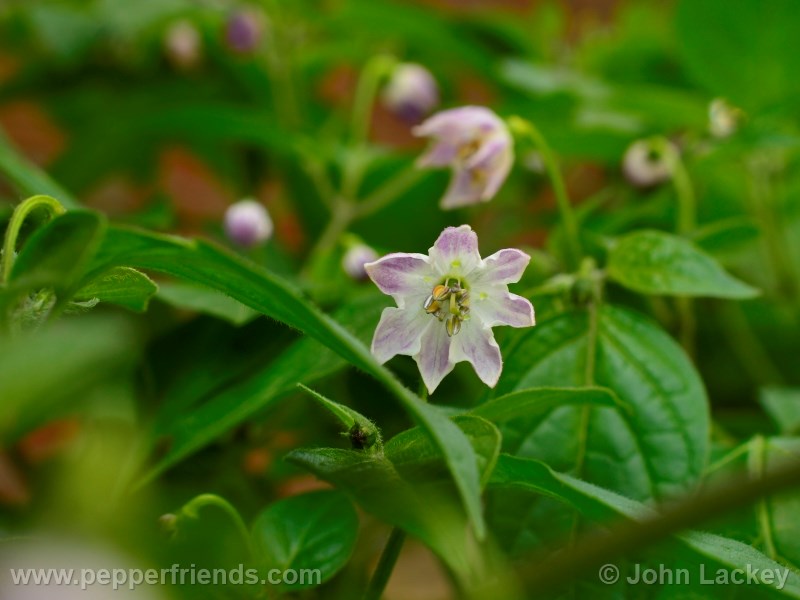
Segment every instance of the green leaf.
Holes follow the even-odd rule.
[[[287,460],[305,468],[349,495],[365,510],[384,522],[402,529],[425,543],[449,568],[461,585],[477,594],[483,590],[488,594],[483,597],[516,598],[510,590],[512,579],[503,576],[501,565],[493,565],[494,556],[489,546],[479,544],[470,532],[467,518],[462,505],[439,482],[423,483],[405,480],[390,461],[382,455],[348,450],[322,448],[297,450],[287,454]]]
[[[771,0],[767,6],[758,0],[702,0],[682,0],[677,6],[676,23],[679,50],[691,76],[713,93],[727,98],[735,104],[754,111],[775,103],[785,103],[790,107],[800,94],[800,86],[796,74],[800,69],[800,40],[796,34],[800,27],[800,17],[795,0]]]
[[[253,319],[259,313],[219,291],[211,288],[182,281],[160,283],[157,294],[157,298],[176,308],[186,309],[210,315],[227,321],[237,326],[242,325]]]
[[[586,405],[624,408],[621,401],[611,389],[599,387],[571,388],[541,387],[516,391],[490,400],[471,410],[470,414],[482,417],[494,423],[501,423],[524,417],[527,418],[544,416],[554,408],[570,405]]]
[[[25,195],[32,196],[38,194],[47,195],[56,198],[67,208],[73,209],[79,207],[80,203],[69,193],[53,180],[42,170],[24,158],[12,145],[0,128],[0,172],[17,188]]]
[[[9,280],[9,288],[15,291],[28,291],[48,287],[54,288],[58,291],[69,291],[76,286],[96,252],[101,242],[105,228],[105,220],[95,212],[74,211],[59,216],[38,230],[27,240],[14,263]]]
[[[132,331],[121,322],[104,318],[91,317],[84,319],[63,321],[34,332],[0,338],[0,439],[6,445],[39,424],[75,411],[86,398],[86,393],[100,382],[118,375],[115,369],[126,362],[137,348],[131,343]]]
[[[395,436],[386,443],[384,450],[385,456],[390,460],[401,475],[408,480],[426,480],[447,475],[441,453],[432,443],[429,437],[417,427],[403,432]],[[487,482],[499,454],[501,443],[501,435],[497,428],[487,420],[476,416],[465,415],[453,417],[453,421],[465,433],[476,453],[482,486]]]
[[[644,294],[687,296],[702,296],[739,299],[751,298],[759,294],[758,290],[729,275],[716,260],[685,239],[659,231],[648,230],[631,233],[621,238],[609,253],[607,269],[609,277],[628,288]]]
[[[171,440],[169,451],[145,477],[150,479],[213,441],[257,412],[263,410],[295,390],[298,382],[310,383],[340,370],[348,364],[339,356],[312,338],[303,338],[293,344],[276,358],[250,377],[243,380],[239,377],[209,398],[201,406],[193,407],[194,397],[182,395],[187,386],[181,386],[173,396],[167,398],[157,418],[155,433]],[[370,337],[384,303],[374,294],[368,294],[343,307],[335,313],[336,319],[349,325],[355,335],[363,339]]]
[[[73,298],[77,302],[96,300],[121,306],[135,312],[146,312],[150,299],[158,291],[158,286],[146,275],[134,269],[127,267],[116,267],[82,287],[75,294]]]
[[[760,390],[759,401],[778,428],[781,434],[791,435],[800,432],[800,388],[767,387]]]
[[[327,490],[295,496],[276,502],[265,509],[255,520],[252,530],[253,545],[259,557],[259,563],[265,570],[265,575],[272,569],[283,571],[291,569],[306,577],[305,581],[301,580],[293,584],[283,583],[283,587],[296,590],[310,587],[331,579],[348,561],[355,547],[359,524],[357,514],[347,497],[340,492]],[[306,571],[319,570],[319,579],[315,573]]]
[[[489,485],[503,489],[522,488],[567,503],[589,519],[601,522],[607,522],[621,517],[635,521],[642,521],[653,517],[657,514],[652,508],[604,489],[555,471],[542,462],[505,455],[501,454]],[[726,569],[745,569],[749,566],[761,570],[775,570],[785,568],[768,558],[750,546],[737,541],[708,533],[689,531],[673,536],[686,556],[695,563],[710,567],[709,560]],[[767,589],[777,594],[800,599],[800,576],[789,570],[787,583],[783,590],[772,584]],[[675,560],[674,554],[670,559]]]
[[[120,265],[156,270],[217,289],[259,312],[298,329],[329,347],[350,363],[375,377],[387,387],[417,423],[428,432],[442,451],[479,538],[486,534],[481,510],[479,478],[475,455],[466,437],[452,422],[431,406],[421,400],[401,384],[389,370],[377,362],[366,347],[339,324],[318,310],[287,282],[252,263],[209,243],[189,241],[122,228],[112,228],[106,237],[94,269],[97,274]]]
[[[354,448],[361,449],[374,449],[378,451],[382,448],[382,441],[380,432],[374,423],[356,411],[344,405],[332,401],[315,391],[302,384],[297,385],[304,390],[314,399],[325,408],[343,424],[350,436],[350,440]]]
[[[597,308],[596,335],[590,335],[591,318],[584,312],[568,313],[543,323],[526,333],[506,358],[504,371],[496,391],[499,395],[536,386],[550,385],[584,387],[591,372],[590,384],[612,389],[626,408],[588,405],[556,407],[543,417],[515,421],[504,428],[504,449],[514,454],[543,460],[560,471],[571,472],[590,482],[640,500],[666,497],[688,491],[702,475],[709,447],[709,406],[702,383],[693,365],[674,341],[650,321],[628,310],[611,306]]]

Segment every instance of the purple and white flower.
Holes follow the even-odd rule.
[[[202,41],[201,36],[196,27],[189,20],[179,20],[171,25],[164,36],[164,47],[167,58],[174,67],[181,70],[188,70],[196,67],[202,58]]]
[[[439,89],[435,79],[429,71],[421,65],[412,63],[402,63],[395,67],[389,80],[383,91],[382,98],[384,103],[388,109],[408,123],[416,123],[429,114],[439,103]]]
[[[477,234],[467,225],[445,228],[427,255],[416,253],[393,253],[365,265],[366,271],[381,291],[393,297],[397,305],[383,311],[372,341],[372,353],[382,364],[396,355],[407,355],[413,357],[419,368],[423,380],[431,394],[458,362],[467,361],[472,364],[479,378],[490,387],[495,387],[502,370],[502,357],[491,328],[497,326],[527,327],[535,325],[534,308],[528,300],[508,291],[508,284],[519,281],[531,257],[517,249],[503,249],[484,259],[479,255]]]
[[[274,228],[273,223],[266,208],[256,200],[246,199],[235,203],[228,208],[225,215],[224,226],[226,234],[231,241],[240,246],[247,248],[252,248],[268,240],[272,235]]]
[[[418,167],[439,167],[450,166],[453,172],[451,182],[441,202],[441,208],[448,209],[489,201],[494,197],[510,172],[514,160],[513,139],[504,121],[486,107],[468,106],[439,112],[412,130],[415,135],[433,138],[433,143],[429,151],[418,160]]]
[[[225,37],[228,46],[234,51],[241,54],[248,54],[257,50],[261,42],[264,29],[264,19],[262,14],[252,9],[238,11],[232,14],[226,24]]]

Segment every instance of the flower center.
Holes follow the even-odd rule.
[[[452,337],[460,332],[463,321],[469,317],[470,303],[469,290],[462,287],[459,279],[447,278],[444,283],[434,286],[431,293],[423,303],[423,309],[429,314],[436,317],[440,322],[444,322],[448,336]]]

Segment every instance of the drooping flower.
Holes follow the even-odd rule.
[[[378,256],[374,249],[362,243],[358,243],[351,246],[344,254],[342,260],[342,267],[349,277],[359,281],[367,278],[367,273],[365,269],[366,264],[376,260]]]
[[[629,182],[638,187],[648,187],[656,185],[670,179],[674,166],[674,160],[678,153],[677,148],[665,138],[657,137],[634,141],[628,148],[623,158],[622,170]]]
[[[502,370],[502,357],[491,328],[497,326],[527,327],[535,325],[534,310],[529,300],[508,291],[508,284],[519,281],[531,257],[517,249],[503,249],[484,259],[479,255],[477,234],[467,225],[445,228],[427,255],[416,253],[393,253],[366,265],[366,272],[381,291],[393,297],[397,305],[383,311],[372,341],[372,353],[382,364],[396,355],[412,355],[418,366],[423,380],[431,394],[458,362],[467,361],[472,364],[479,378],[490,387],[494,387]]]
[[[411,63],[402,63],[395,67],[389,80],[383,91],[382,98],[384,103],[388,109],[408,123],[416,123],[429,114],[439,103],[439,90],[436,81],[430,72],[422,65]]]
[[[469,106],[439,112],[412,130],[415,135],[433,138],[432,147],[418,161],[419,167],[438,167],[451,166],[453,173],[451,182],[441,202],[441,208],[448,209],[489,201],[493,198],[509,174],[514,161],[513,140],[505,122],[489,109],[482,107]]]
[[[250,199],[244,199],[230,206],[226,211],[224,224],[226,234],[231,241],[242,247],[249,248],[259,245],[270,238],[274,229],[272,221],[265,207],[257,201]]]

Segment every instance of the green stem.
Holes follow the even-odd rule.
[[[511,130],[527,137],[531,140],[540,152],[554,191],[567,242],[568,264],[571,269],[577,269],[583,254],[581,245],[577,218],[570,202],[558,162],[554,153],[544,137],[535,125],[529,121],[518,116],[513,116],[508,119],[508,123]]]
[[[676,151],[670,150],[670,159],[672,166],[672,179],[678,201],[678,215],[676,223],[676,233],[686,238],[693,233],[697,226],[696,209],[696,198],[689,174],[682,160]],[[680,327],[679,337],[681,344],[689,356],[694,358],[695,354],[696,322],[692,299],[687,297],[677,297],[676,306],[678,312]]]
[[[392,530],[375,571],[370,581],[364,596],[364,600],[380,600],[396,563],[406,537],[405,533],[395,526]]]
[[[15,259],[16,247],[19,231],[27,217],[36,209],[44,208],[48,211],[48,220],[64,213],[66,209],[56,200],[50,196],[39,195],[28,198],[15,209],[5,234],[2,261],[2,269],[0,273],[0,282],[5,283],[9,279]]]
[[[214,494],[201,494],[193,499],[183,506],[181,513],[190,518],[199,519],[199,512],[201,508],[208,506],[213,506],[219,508],[229,516],[233,522],[234,526],[244,542],[251,557],[255,556],[254,550],[252,544],[250,533],[239,512],[228,501],[221,497]]]
[[[354,147],[361,147],[367,140],[372,114],[372,107],[380,85],[381,79],[390,72],[397,62],[395,58],[387,55],[376,55],[369,60],[362,71],[357,84],[351,122],[351,142]]]
[[[357,218],[364,218],[386,207],[404,193],[413,187],[427,175],[428,173],[412,166],[402,171],[360,202],[358,204],[355,209]]]
[[[777,553],[772,534],[771,522],[767,500],[763,497],[756,503],[756,513],[759,528],[766,552],[771,559],[776,560]],[[752,478],[759,478],[763,477],[766,465],[766,459],[765,444],[763,436],[757,435],[749,445],[751,450],[748,462],[749,471]]]

